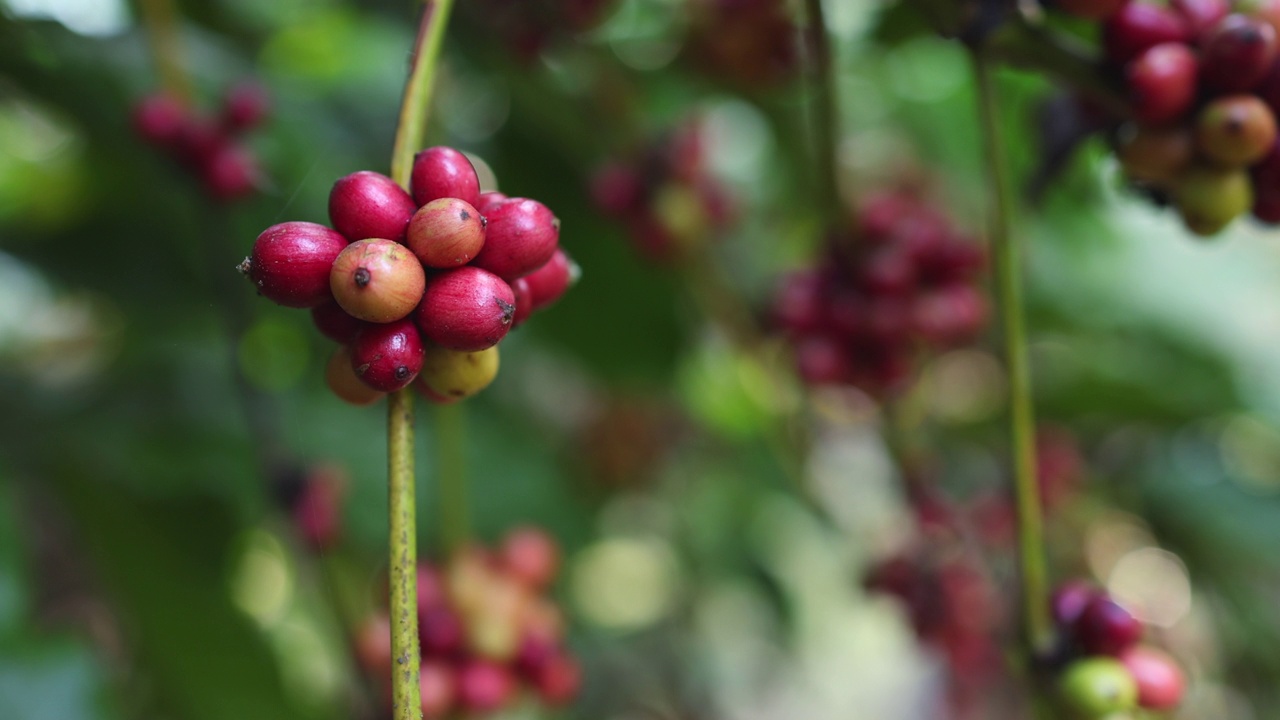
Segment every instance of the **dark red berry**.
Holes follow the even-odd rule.
[[[427,657],[450,658],[463,649],[465,637],[465,629],[462,621],[454,611],[445,606],[437,605],[420,612],[419,617],[419,635],[422,654]]]
[[[376,323],[388,323],[408,316],[422,299],[425,285],[425,274],[420,263],[408,248],[388,239],[366,239],[352,243],[335,258],[330,271],[330,287],[333,297],[346,312],[359,319]]]
[[[172,146],[176,160],[185,166],[199,171],[208,165],[212,157],[231,140],[220,126],[206,118],[192,117],[182,125],[179,133]]]
[[[774,295],[772,310],[773,321],[778,328],[791,335],[797,335],[815,331],[822,327],[824,318],[824,305],[827,283],[822,273],[816,270],[799,270],[783,276]]]
[[[260,174],[256,156],[251,150],[228,142],[220,146],[209,155],[201,169],[201,173],[205,186],[213,197],[220,200],[232,200],[248,196],[256,191]]]
[[[331,299],[329,276],[335,260],[347,245],[346,238],[326,226],[305,222],[287,222],[272,226],[261,233],[256,240],[251,255],[240,265],[240,269],[257,287],[260,294],[281,305],[302,308],[313,307]]]
[[[147,142],[161,146],[170,146],[177,141],[189,119],[188,110],[182,102],[175,98],[166,94],[154,94],[140,100],[134,108],[133,121],[136,132]]]
[[[1126,78],[1133,104],[1135,118],[1142,122],[1157,124],[1176,120],[1190,110],[1194,102],[1197,88],[1198,66],[1194,52],[1183,43],[1171,42],[1154,46],[1141,53],[1126,69]]]
[[[418,207],[440,198],[455,198],[460,199],[484,211],[480,206],[479,197],[480,192],[479,181],[472,163],[463,153],[448,147],[438,146],[420,151],[415,157],[411,175],[410,187],[413,199]]]
[[[913,310],[913,322],[916,332],[926,341],[941,346],[946,346],[971,340],[985,327],[988,312],[986,300],[982,293],[970,284],[956,284],[930,291],[917,297]]]
[[[527,277],[519,278],[510,284],[514,295],[516,308],[513,316],[512,325],[512,330],[524,323],[533,312],[533,303],[532,294]]]
[[[537,201],[521,198],[511,198],[485,212],[487,222],[484,246],[472,262],[475,266],[492,272],[505,280],[512,280],[529,274],[546,264],[553,256],[558,246],[559,222],[547,207]]]
[[[1203,84],[1211,90],[1219,92],[1239,92],[1249,90],[1259,84],[1271,69],[1277,54],[1276,32],[1269,24],[1237,13],[1226,17],[1214,28],[1205,41],[1201,54],[1200,75]]]
[[[1139,706],[1153,710],[1169,710],[1179,705],[1185,690],[1185,678],[1176,661],[1163,652],[1149,647],[1135,646],[1121,653],[1118,658],[1127,669],[1137,685]]]
[[[523,278],[528,283],[532,304],[532,310],[541,310],[553,304],[579,280],[581,271],[578,265],[561,249],[557,248],[551,259],[541,267]]]
[[[875,295],[901,295],[911,291],[915,282],[915,267],[907,250],[900,245],[888,245],[877,249],[864,259],[861,269],[860,285],[869,293]]]
[[[428,285],[416,315],[417,323],[429,340],[449,349],[474,352],[496,345],[509,331],[515,312],[515,297],[509,285],[496,275],[475,266],[465,266],[436,275]]]
[[[336,302],[331,299],[310,309],[313,323],[323,336],[341,344],[346,344],[351,342],[366,323],[346,313]]]
[[[418,374],[422,367],[424,348],[418,329],[409,317],[393,322],[384,324],[372,323],[363,328],[352,344],[352,367],[358,377],[370,387],[383,392],[393,392],[408,386]]]
[[[1106,21],[1103,30],[1103,41],[1107,55],[1113,62],[1122,64],[1130,61],[1146,50],[1157,45],[1170,42],[1185,43],[1191,39],[1190,28],[1181,15],[1166,6],[1140,0],[1135,0],[1126,4]]]
[[[269,94],[264,86],[254,81],[245,81],[233,85],[227,92],[224,98],[222,112],[222,126],[232,132],[242,132],[257,126],[263,122],[269,112],[270,102]]]
[[[1051,613],[1054,621],[1059,627],[1070,628],[1082,614],[1085,608],[1093,599],[1101,594],[1098,588],[1092,584],[1085,581],[1076,580],[1065,583],[1054,590],[1050,600]]]
[[[343,490],[337,477],[323,472],[311,474],[303,484],[302,491],[294,502],[291,513],[300,536],[310,549],[317,551],[323,551],[334,547],[341,537],[342,523],[341,503]]]
[[[511,700],[516,689],[514,679],[509,671],[503,666],[493,662],[482,660],[472,660],[463,665],[458,671],[457,686],[457,699],[459,704],[468,711],[479,713],[490,713],[503,707]]]
[[[372,171],[360,171],[346,176],[336,181],[330,193],[328,207],[330,218],[334,227],[352,242],[373,237],[400,242],[404,240],[407,227],[417,208],[409,194],[389,177]]]
[[[1141,638],[1143,631],[1142,623],[1127,610],[1109,597],[1102,595],[1091,600],[1081,612],[1073,626],[1073,634],[1078,645],[1089,655],[1117,655],[1122,651],[1136,644]]]
[[[406,243],[425,266],[440,269],[458,267],[466,264],[478,254],[484,245],[486,221],[476,209],[465,201],[455,198],[442,198],[432,201],[418,209],[409,222]]]
[[[836,384],[848,382],[851,372],[849,355],[843,344],[838,338],[826,335],[811,335],[800,340],[795,349],[795,359],[798,373],[805,382],[813,385]]]
[[[596,205],[606,214],[616,217],[623,217],[634,209],[643,199],[643,186],[636,172],[627,166],[615,163],[604,167],[595,173],[591,181],[591,196]]]
[[[509,198],[505,194],[495,191],[491,191],[478,194],[478,204],[474,205],[482,214],[486,213]]]

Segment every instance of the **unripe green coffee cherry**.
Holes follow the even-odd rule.
[[[1128,712],[1136,708],[1138,693],[1136,684],[1126,667],[1116,659],[1108,657],[1092,657],[1076,661],[1067,667],[1059,681],[1059,695],[1069,717],[1078,720],[1099,720]]]
[[[431,344],[426,350],[423,365],[419,375],[420,380],[433,394],[451,401],[467,398],[481,391],[493,381],[499,371],[499,356],[497,346],[476,352],[457,351]]]
[[[1204,166],[1193,166],[1187,170],[1177,182],[1174,189],[1175,204],[1188,228],[1194,233],[1204,236],[1214,235],[1226,227],[1231,221],[1251,208],[1253,201],[1252,189],[1247,172],[1243,170],[1229,170]]]

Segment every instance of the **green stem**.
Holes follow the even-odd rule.
[[[1036,473],[1033,403],[1021,290],[1021,263],[1019,247],[1011,235],[1011,194],[998,114],[998,102],[990,61],[979,50],[974,56],[984,148],[990,191],[990,232],[996,276],[995,291],[997,304],[1001,311],[1010,389],[1010,421],[1011,449],[1017,511],[1019,560],[1022,588],[1024,639],[1033,655],[1047,649],[1052,640],[1052,630],[1048,614],[1048,589],[1039,491]]]
[[[161,85],[167,93],[183,101],[190,101],[192,94],[190,81],[182,66],[180,43],[178,37],[177,14],[170,0],[139,0],[139,13],[143,20],[154,58],[160,77]]]
[[[465,444],[466,436],[464,408],[461,403],[439,405],[436,410],[436,430],[439,476],[439,496],[442,545],[447,556],[461,548],[469,536],[469,515],[466,477],[465,472]]]
[[[821,0],[805,0],[805,13],[807,25],[805,32],[813,102],[810,108],[814,163],[817,176],[818,192],[827,230],[837,231],[843,229],[847,223],[840,196],[837,164],[838,146],[836,93],[832,67],[832,53]]]
[[[394,720],[413,720],[421,717],[419,674],[420,659],[417,626],[417,576],[413,430],[414,424],[412,391],[408,388],[392,393],[388,401],[388,459],[390,598],[393,664],[392,679]],[[422,143],[436,68],[452,0],[426,0],[415,43],[392,154],[391,176],[402,186],[408,189],[414,154]]]

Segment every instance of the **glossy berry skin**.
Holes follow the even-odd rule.
[[[497,346],[476,352],[457,351],[432,344],[426,349],[423,366],[419,376],[419,385],[430,393],[429,397],[438,402],[452,402],[472,396],[486,388],[495,379],[500,367],[500,358]]]
[[[1230,13],[1230,7],[1227,0],[1172,0],[1170,4],[1185,20],[1190,31],[1193,39],[1204,38],[1225,17]]]
[[[1213,235],[1219,232],[1238,216],[1248,211],[1254,205],[1253,192],[1248,173],[1243,170],[1233,170],[1197,165],[1185,171],[1174,188],[1174,202],[1189,230],[1201,236]]]
[[[559,222],[547,207],[536,201],[522,198],[510,198],[485,212],[487,223],[484,247],[472,262],[475,266],[489,271],[508,281],[530,274],[550,261],[558,246]]]
[[[351,347],[353,369],[358,377],[369,386],[382,392],[393,392],[408,386],[418,374],[423,364],[424,347],[417,327],[409,317],[385,324],[369,324],[358,334]]]
[[[1186,682],[1182,672],[1176,661],[1163,652],[1149,647],[1135,646],[1122,653],[1118,658],[1127,669],[1137,685],[1138,697],[1137,703],[1140,707],[1155,710],[1168,710],[1174,708],[1180,703],[1185,690]]]
[[[474,207],[465,201],[455,198],[441,198],[428,203],[416,211],[409,222],[406,243],[425,266],[440,269],[459,267],[468,263],[479,253],[485,242],[486,220]]]
[[[1165,6],[1139,0],[1133,0],[1125,5],[1107,20],[1103,29],[1103,43],[1108,58],[1118,64],[1127,63],[1149,48],[1167,42],[1187,43],[1191,36],[1190,29],[1181,15]]]
[[[420,263],[408,248],[386,239],[364,239],[350,244],[333,262],[330,274],[330,287],[333,297],[347,313],[361,320],[377,323],[388,323],[408,316],[422,299],[425,285],[425,274]]]
[[[1059,680],[1058,690],[1061,699],[1073,718],[1088,719],[1102,719],[1114,713],[1121,713],[1134,709],[1137,704],[1138,693],[1136,684],[1123,664],[1112,658],[1088,658],[1074,662],[1068,666]]]
[[[312,223],[295,221],[278,224],[265,229],[255,241],[251,254],[240,266],[240,270],[254,283],[260,294],[281,305],[298,308],[314,307],[330,299],[329,280],[330,270],[336,259],[347,246],[347,241],[342,235],[324,226]]]
[[[555,576],[559,566],[559,551],[555,541],[545,532],[535,527],[521,527],[513,530],[506,535],[498,552],[500,561],[511,577],[533,590],[538,591],[546,589],[551,583]]]
[[[1077,580],[1065,583],[1056,588],[1051,596],[1050,601],[1051,614],[1055,624],[1062,628],[1068,628],[1072,626],[1083,612],[1090,602],[1101,594],[1100,590],[1092,584],[1084,581]]]
[[[1195,132],[1197,147],[1207,158],[1226,168],[1246,166],[1261,160],[1275,144],[1277,136],[1277,126],[1275,116],[1262,100],[1252,94],[1238,94],[1218,98],[1204,107],[1197,118]]]
[[[1158,124],[1176,120],[1190,110],[1195,101],[1198,79],[1198,63],[1194,52],[1183,43],[1171,42],[1157,45],[1143,51],[1125,70],[1127,86],[1133,101],[1134,116],[1141,123]]]
[[[151,144],[162,146],[169,146],[176,142],[189,119],[189,114],[185,106],[178,100],[166,94],[154,94],[140,100],[135,107],[133,114],[133,124],[138,135]]]
[[[1123,607],[1106,595],[1101,595],[1092,599],[1084,608],[1072,626],[1073,634],[1076,642],[1087,654],[1114,656],[1134,645],[1141,639],[1143,631],[1142,623]]]
[[[488,713],[498,710],[507,704],[514,695],[516,688],[513,676],[505,667],[496,663],[482,660],[474,660],[466,663],[459,669],[457,679],[457,701],[466,710],[476,713]]]
[[[334,228],[352,241],[370,238],[380,238],[399,242],[404,239],[409,220],[414,214],[417,208],[409,194],[389,177],[372,171],[360,171],[346,176],[336,181],[330,193],[328,205],[329,215]]]
[[[514,329],[524,323],[533,312],[533,304],[532,293],[527,277],[516,280],[510,283],[515,299],[515,310],[511,327]]]
[[[448,147],[438,146],[423,150],[416,154],[411,173],[410,189],[416,208],[440,198],[455,198],[460,199],[475,207],[479,207],[479,181],[472,163],[463,153]]]
[[[257,82],[245,81],[236,84],[229,89],[224,98],[221,121],[224,128],[231,132],[243,132],[259,125],[265,120],[270,108],[270,99],[266,88]]]
[[[326,368],[325,379],[328,386],[335,396],[352,405],[363,406],[376,402],[384,396],[383,392],[376,390],[365,383],[356,375],[352,363],[351,350],[345,346],[339,346],[331,356]]]
[[[340,344],[347,344],[354,340],[356,336],[366,323],[347,314],[333,299],[312,308],[311,313],[313,324],[324,336]]]
[[[581,274],[579,266],[561,249],[557,248],[551,259],[541,267],[525,277],[530,292],[533,311],[541,310],[555,303],[577,282]]]
[[[509,331],[515,313],[515,298],[510,286],[494,274],[474,266],[466,266],[442,273],[432,278],[417,312],[416,319],[425,336],[434,343],[453,350],[476,352],[496,345]]]
[[[1266,23],[1237,13],[1226,17],[1214,28],[1205,41],[1201,54],[1201,78],[1206,87],[1213,91],[1225,93],[1247,91],[1258,85],[1269,72],[1276,58],[1277,50],[1276,30]]]
[[[259,169],[256,156],[248,149],[232,143],[227,143],[218,147],[208,156],[200,169],[203,182],[206,188],[215,199],[227,201],[242,198],[252,194],[257,190]]]
[[[1256,218],[1264,222],[1273,224],[1280,223],[1280,143],[1272,148],[1265,157],[1250,169],[1253,192],[1253,213]]]

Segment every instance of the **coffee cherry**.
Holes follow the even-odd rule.
[[[1141,122],[1148,124],[1160,124],[1178,119],[1192,107],[1197,89],[1197,62],[1194,52],[1183,43],[1163,43],[1143,51],[1126,69],[1126,81],[1133,101],[1134,117]]]
[[[186,167],[199,170],[205,167],[216,152],[231,140],[220,126],[206,118],[200,117],[191,117],[182,126],[179,133],[172,146],[175,158]]]
[[[1101,595],[1092,599],[1083,609],[1072,627],[1074,637],[1078,645],[1090,655],[1115,655],[1137,643],[1141,638],[1143,630],[1142,623],[1123,607],[1106,595]]]
[[[443,402],[451,402],[472,396],[484,389],[495,379],[499,369],[499,352],[496,346],[476,352],[457,351],[431,344],[426,350],[422,368],[419,375],[420,385]]]
[[[1240,94],[1219,98],[1206,105],[1197,118],[1196,127],[1196,139],[1199,150],[1209,159],[1226,167],[1236,167],[1249,165],[1261,159],[1275,144],[1277,133],[1275,116],[1260,99],[1253,95]]]
[[[1190,129],[1180,125],[1164,127],[1139,126],[1126,139],[1122,140],[1117,151],[1118,160],[1128,178],[1160,187],[1169,187],[1190,163],[1194,153],[1194,140]]]
[[[426,278],[421,265],[409,249],[389,239],[366,239],[352,243],[343,250],[333,262],[330,274],[330,287],[334,298],[345,311],[356,318],[370,322],[387,323],[403,318],[413,311],[423,296]]]
[[[852,373],[852,365],[849,355],[844,346],[837,338],[825,335],[811,335],[800,341],[795,348],[795,360],[798,374],[807,383],[813,385],[847,383]]]
[[[433,606],[419,613],[419,635],[421,650],[425,657],[451,658],[464,649],[465,629],[461,620],[453,610],[444,606]]]
[[[559,550],[553,539],[540,529],[532,527],[521,527],[513,530],[506,535],[498,552],[499,559],[509,575],[532,590],[539,591],[548,587],[555,576],[559,565]]]
[[[783,276],[774,295],[772,306],[773,323],[782,331],[795,336],[815,331],[822,327],[824,319],[824,305],[827,283],[822,273],[816,270],[799,270]]]
[[[354,340],[356,336],[366,323],[346,313],[334,300],[331,299],[312,308],[311,315],[315,327],[326,337],[341,344],[347,344]]]
[[[263,122],[270,108],[270,99],[266,88],[257,82],[245,81],[233,85],[226,93],[223,103],[221,125],[230,132],[242,132],[257,126]]]
[[[462,200],[454,198],[442,198],[432,201],[418,209],[409,222],[406,243],[424,265],[433,268],[451,268],[465,265],[479,253],[485,242],[485,219],[473,206]]]
[[[329,197],[328,210],[333,227],[352,241],[370,238],[380,238],[399,242],[404,240],[408,223],[417,208],[409,194],[389,177],[372,171],[360,171],[336,180]]]
[[[1102,719],[1112,713],[1121,713],[1135,708],[1137,703],[1137,686],[1124,665],[1112,658],[1090,658],[1077,661],[1068,666],[1059,681],[1059,695],[1068,710],[1080,719]]]
[[[145,141],[160,146],[170,146],[176,142],[189,119],[188,110],[181,101],[167,94],[155,94],[138,101],[133,113],[133,122],[135,130]]]
[[[1090,20],[1102,20],[1114,14],[1129,0],[1056,0],[1054,6],[1071,15]]]
[[[410,187],[414,203],[419,207],[439,198],[458,198],[478,208],[480,190],[479,181],[472,163],[463,153],[448,147],[438,146],[420,151],[415,157],[411,175]]]
[[[1118,658],[1135,681],[1138,693],[1138,706],[1154,710],[1168,710],[1177,706],[1181,701],[1185,688],[1185,680],[1183,674],[1176,661],[1163,652],[1149,647],[1135,646],[1122,653]]]
[[[455,700],[457,680],[450,666],[442,662],[422,661],[420,668],[420,697],[422,716],[425,720],[436,720],[446,717],[452,708]]]
[[[505,194],[495,191],[484,192],[479,194],[477,203],[474,207],[482,213],[486,213],[509,198]]]
[[[257,287],[260,294],[281,305],[300,308],[314,307],[330,299],[329,280],[330,270],[336,259],[347,246],[347,241],[342,235],[324,226],[306,222],[287,222],[272,226],[263,231],[255,241],[251,255],[238,267]]]
[[[961,283],[926,292],[919,296],[914,303],[912,321],[914,329],[926,341],[942,347],[972,340],[985,326],[988,314],[986,299],[978,289],[969,284]]]
[[[1185,20],[1193,38],[1203,38],[1231,11],[1227,0],[1171,0],[1170,4]]]
[[[515,298],[515,310],[511,328],[515,329],[526,321],[533,311],[533,305],[532,292],[529,284],[528,277],[517,279],[510,284]]]
[[[417,321],[425,336],[433,342],[450,349],[474,352],[494,346],[508,333],[515,311],[515,297],[509,285],[496,275],[474,266],[465,266],[436,275],[427,287],[417,314]]]
[[[579,280],[581,271],[578,265],[561,249],[557,248],[550,260],[542,266],[524,278],[527,282],[530,290],[533,310],[541,310],[553,304]]]
[[[228,143],[220,146],[209,155],[201,169],[201,176],[205,186],[214,198],[220,200],[232,200],[247,196],[256,191],[260,174],[256,156],[248,149],[232,143]]]
[[[1228,16],[1217,25],[1206,39],[1201,55],[1201,77],[1206,87],[1217,92],[1239,92],[1249,90],[1258,84],[1270,70],[1276,58],[1277,49],[1276,30],[1264,22],[1234,13]]]
[[[1078,580],[1065,583],[1054,590],[1050,600],[1051,613],[1054,621],[1060,628],[1069,628],[1074,624],[1092,600],[1100,595],[1100,591],[1090,583]]]
[[[323,471],[311,473],[304,481],[300,493],[289,510],[295,527],[307,546],[314,551],[323,551],[334,547],[341,538],[342,522],[341,502],[343,491],[339,478]]]
[[[1277,143],[1250,171],[1254,197],[1253,206],[1253,214],[1260,220],[1267,223],[1280,223],[1280,143]]]
[[[470,660],[459,669],[457,679],[457,699],[459,704],[468,711],[481,714],[495,711],[506,705],[514,695],[516,689],[514,680],[507,669],[496,663],[484,660]]]
[[[1247,172],[1240,170],[1230,170],[1198,165],[1187,170],[1174,187],[1174,201],[1187,227],[1195,233],[1204,236],[1217,234],[1234,219],[1250,209],[1253,204],[1252,189]]]
[[[326,382],[331,391],[338,397],[348,403],[359,406],[370,405],[385,396],[383,392],[376,390],[360,380],[353,369],[351,351],[347,346],[341,346],[335,350],[326,367]]]
[[[581,668],[573,658],[566,655],[556,655],[543,665],[535,677],[534,684],[542,701],[550,706],[557,707],[570,703],[576,696],[581,684]]]
[[[492,272],[505,280],[512,280],[529,274],[546,264],[552,257],[558,245],[559,222],[547,207],[536,201],[522,198],[510,198],[485,212],[487,223],[484,246],[474,260],[472,265]]]
[[[410,317],[386,324],[370,324],[362,329],[351,346],[352,366],[357,376],[370,387],[383,392],[393,392],[410,385],[422,367],[424,351],[420,333]]]
[[[914,287],[916,279],[915,274],[915,267],[908,249],[899,243],[878,248],[863,260],[859,281],[860,286],[872,295],[902,295],[910,292]]]
[[[1103,28],[1103,43],[1108,57],[1115,63],[1126,63],[1151,47],[1168,42],[1185,43],[1190,40],[1190,29],[1184,19],[1176,12],[1164,6],[1141,0],[1134,0],[1126,4],[1106,21]]]

